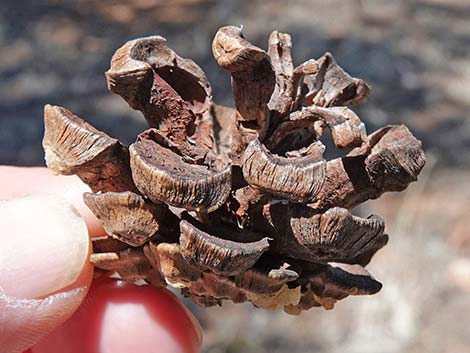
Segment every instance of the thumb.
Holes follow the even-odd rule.
[[[92,267],[87,260],[91,249],[85,222],[69,202],[57,195],[42,194],[0,203],[0,236],[2,240],[0,251],[0,311],[0,349],[2,353],[20,352],[28,348],[65,321],[78,307],[84,298],[92,278]]]

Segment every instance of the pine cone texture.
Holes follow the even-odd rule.
[[[99,270],[115,272],[128,281],[143,280],[155,286],[171,285],[202,306],[220,305],[225,299],[238,303],[249,301],[259,308],[282,308],[292,315],[319,305],[330,310],[337,301],[351,295],[374,294],[383,286],[364,269],[376,252],[387,243],[383,219],[375,215],[364,219],[351,214],[348,210],[387,191],[401,191],[417,178],[425,163],[421,144],[405,126],[386,126],[369,135],[360,119],[348,106],[364,103],[371,89],[364,81],[348,75],[328,53],[316,60],[311,59],[296,67],[292,64],[290,35],[275,31],[270,35],[267,52],[245,40],[239,27],[227,26],[218,30],[213,41],[212,51],[217,63],[232,76],[235,109],[213,104],[211,87],[203,71],[192,60],[182,58],[169,48],[164,37],[154,36],[130,41],[115,52],[106,76],[109,89],[123,98],[131,108],[141,111],[150,126],[128,147],[95,128],[63,107],[46,105],[45,110],[45,134],[43,142],[48,167],[60,174],[77,174],[94,192],[84,194],[84,201],[101,222],[108,236],[93,240],[94,252],[90,259]],[[350,150],[344,157],[325,160],[322,137],[328,129],[336,148]]]

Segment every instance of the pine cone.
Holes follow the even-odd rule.
[[[293,68],[290,36],[276,31],[271,34],[267,52],[246,41],[237,27],[229,26],[220,29],[215,36],[212,47],[213,54],[219,65],[231,73],[236,109],[212,103],[211,87],[204,73],[192,60],[182,58],[168,47],[164,38],[155,36],[130,41],[116,51],[106,75],[109,89],[124,98],[131,107],[142,112],[150,128],[138,136],[136,142],[128,147],[90,125],[64,108],[46,105],[45,110],[45,135],[43,143],[48,167],[61,174],[77,174],[94,192],[84,194],[84,201],[101,222],[109,237],[93,239],[94,253],[90,258],[98,269],[115,272],[129,281],[144,280],[156,286],[172,285],[203,306],[220,305],[224,298],[237,303],[248,301],[261,308],[283,307],[286,312],[295,314],[315,306],[331,309],[335,302],[350,295],[375,294],[383,286],[363,268],[387,241],[383,219],[374,215],[364,219],[352,215],[348,210],[387,191],[401,191],[417,178],[426,161],[420,144],[405,126],[387,126],[367,136],[364,125],[356,114],[346,106],[364,103],[370,88],[364,81],[351,77],[341,69],[329,53],[316,60],[309,60]],[[328,160],[323,157],[325,147],[320,140],[327,128],[337,149],[351,149],[344,157]]]

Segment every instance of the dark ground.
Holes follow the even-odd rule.
[[[334,311],[313,310],[296,317],[257,310],[248,305],[225,305],[221,308],[204,310],[191,306],[205,328],[205,353],[267,352],[376,353],[467,352],[470,341],[470,115],[470,4],[467,0],[358,0],[242,1],[180,0],[176,1],[142,0],[121,1],[73,0],[2,0],[0,8],[0,164],[43,165],[42,134],[42,106],[47,103],[65,106],[97,127],[128,143],[145,127],[143,119],[118,97],[107,91],[103,72],[107,70],[112,52],[127,40],[144,35],[159,34],[167,38],[169,45],[183,57],[191,57],[202,67],[211,81],[216,101],[231,105],[230,79],[216,64],[211,55],[210,44],[217,27],[228,24],[243,24],[246,38],[264,48],[270,32],[275,29],[291,33],[295,63],[318,57],[326,51],[332,52],[339,63],[353,75],[368,80],[373,90],[368,103],[356,110],[371,131],[384,124],[405,122],[422,141],[428,156],[428,163],[419,182],[400,195],[391,194],[361,207],[360,213],[376,212],[386,219],[391,241],[372,263],[369,270],[386,284],[378,295],[368,298],[350,298],[338,304]]]

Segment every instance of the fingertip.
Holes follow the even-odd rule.
[[[82,302],[93,277],[93,266],[87,261],[92,250],[85,223],[71,204],[57,195],[49,194],[36,194],[36,195],[12,200],[0,204],[0,228],[4,234],[0,259],[0,268],[9,270],[0,272],[0,352],[19,352],[35,343],[69,318]]]
[[[84,192],[91,192],[90,188],[85,184],[75,175],[68,176],[60,175],[55,175],[50,169],[43,167],[24,167],[0,166],[0,185],[7,185],[10,187],[0,188],[0,200],[8,200],[21,197],[39,192],[44,193],[52,193],[59,194],[73,204],[85,221],[87,225],[88,231],[91,236],[97,236],[105,234],[104,230],[99,221],[85,204],[82,196]]]
[[[50,352],[91,353],[99,352],[103,353],[138,352],[181,353],[195,353],[200,351],[201,343],[200,328],[193,316],[183,305],[174,294],[165,289],[160,289],[148,286],[138,286],[115,279],[101,278],[93,284],[89,294],[83,305],[61,329],[46,338],[33,348],[34,353]]]
[[[91,246],[85,222],[77,213],[76,209],[66,200],[54,194],[38,194],[16,199],[0,204],[0,228],[4,234],[2,245],[2,255],[0,259],[0,267],[9,271],[0,271],[0,286],[5,294],[12,297],[28,299],[42,298],[58,291],[62,291],[66,288],[74,288],[88,285],[92,277],[93,269],[88,260],[91,250]]]
[[[78,307],[85,297],[87,291],[86,288],[76,288],[68,291],[54,294],[41,299],[20,299],[7,296],[0,291],[0,344],[1,352],[19,352],[30,347],[53,330],[55,328],[65,322]]]

